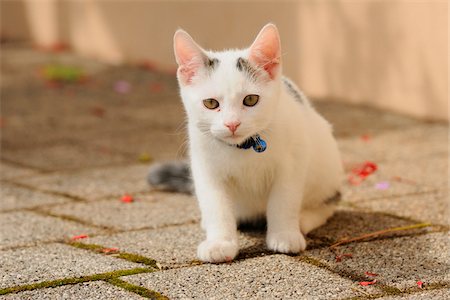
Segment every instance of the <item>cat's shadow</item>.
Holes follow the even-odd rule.
[[[406,219],[382,213],[372,212],[348,211],[343,210],[338,212],[324,225],[314,230],[306,236],[308,245],[306,251],[330,246],[336,242],[346,238],[358,237],[363,235],[369,233],[390,228],[405,226],[414,223],[413,221]],[[238,259],[242,259],[266,255],[275,253],[266,248],[265,237],[267,225],[264,217],[253,222],[241,223],[238,228],[243,236],[254,241],[251,245],[245,246],[241,249]],[[410,231],[404,231],[387,234],[376,238],[378,239],[389,238],[393,236],[402,236],[410,234]]]

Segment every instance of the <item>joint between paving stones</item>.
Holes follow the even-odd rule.
[[[168,300],[169,298],[157,292],[140,286],[134,285],[118,278],[116,277],[117,278],[112,278],[105,281],[113,285],[128,291],[139,295],[146,298],[158,300]]]
[[[126,276],[144,273],[150,273],[156,271],[152,268],[134,268],[136,269],[120,270],[79,277],[66,278],[24,285],[21,285],[0,289],[0,295],[5,295],[7,294],[46,288],[50,288],[67,285],[72,285],[85,282],[95,281],[99,281],[101,280],[106,281],[110,279],[117,278],[122,276]]]

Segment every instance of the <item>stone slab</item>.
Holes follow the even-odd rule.
[[[443,300],[450,299],[450,289],[446,288],[441,288],[443,289],[438,289],[434,290],[426,291],[411,293],[406,294],[397,296],[388,296],[379,298],[377,299],[384,300],[431,300],[429,299],[438,300]]]
[[[123,233],[105,236],[99,236],[83,240],[83,242],[104,245],[108,247],[116,247],[123,251],[133,253],[137,253],[144,256],[153,258],[163,266],[167,268],[188,265],[197,260],[196,252],[198,244],[206,237],[199,224],[192,224],[158,229]],[[265,232],[240,232],[239,237],[240,254],[237,258],[257,256],[269,253],[265,246]]]
[[[15,209],[27,208],[31,208],[43,205],[60,204],[64,203],[68,201],[68,199],[63,197],[45,193],[38,191],[20,187],[11,184],[5,183],[0,183],[0,211]]]
[[[435,224],[450,225],[449,196],[448,190],[441,191],[416,195],[393,197],[385,199],[380,199],[354,202],[355,206],[362,209],[367,209],[376,212],[388,212],[400,216],[410,218],[424,222],[429,222]]]
[[[345,152],[349,151],[355,154],[361,161],[390,162],[401,160],[413,162],[417,160],[427,159],[432,156],[448,156],[448,142],[449,132],[448,125],[442,123],[430,124],[422,124],[419,126],[414,126],[399,130],[383,131],[371,133],[365,137],[361,136],[342,138],[338,139],[341,151]]]
[[[43,216],[32,212],[10,212],[6,213],[0,213],[0,226],[1,230],[0,235],[0,249],[19,246],[32,245],[41,242],[53,241],[71,237],[76,235],[97,233],[102,232],[101,230],[76,223],[75,222],[47,216]]]
[[[107,272],[111,272],[116,270],[131,269],[141,267],[141,265],[108,256],[98,254],[66,245],[62,244],[49,244],[41,246],[26,248],[7,250],[0,252],[0,288],[9,287],[59,279],[84,276]]]
[[[118,164],[127,161],[126,157],[122,154],[115,151],[107,150],[103,148],[83,145],[79,143],[63,143],[58,143],[36,148],[8,150],[2,152],[2,157],[12,161],[20,162],[32,167],[47,171],[87,168]]]
[[[361,183],[357,185],[352,185],[346,180],[342,187],[343,196],[343,200],[352,202],[361,200],[380,199],[397,196],[408,195],[447,189],[449,183],[447,174],[448,172],[448,156],[434,156],[425,159],[414,161],[398,161],[377,164],[378,170],[370,175]],[[380,189],[376,186],[381,183],[386,183],[390,186],[386,189]]]
[[[155,228],[168,225],[188,223],[199,220],[200,216],[196,201],[193,197],[180,194],[160,193],[153,193],[149,194],[132,194],[135,200],[131,203],[125,203],[121,201],[121,197],[112,198],[110,199],[86,202],[70,203],[50,208],[47,209],[54,214],[71,216],[90,223],[111,228],[125,230],[145,228]]]
[[[339,299],[359,295],[351,288],[357,286],[353,282],[325,270],[299,261],[294,258],[282,255],[271,255],[225,264],[215,265],[211,264],[187,268],[177,269],[143,275],[133,275],[120,278],[131,283],[155,290],[172,299],[284,299]]]
[[[334,253],[328,248],[313,250],[308,255],[316,258],[328,265],[337,272],[345,274],[350,273],[363,277],[366,271],[379,274],[376,278],[378,282],[386,285],[395,287],[403,291],[416,287],[416,282],[420,280],[427,283],[438,283],[450,280],[450,275],[448,271],[450,267],[449,246],[449,237],[448,233],[430,233],[425,235],[408,237],[404,237],[368,242],[355,243],[341,246],[337,249],[341,253],[350,253],[353,257],[337,262]],[[367,277],[368,281],[374,278]]]
[[[6,179],[13,179],[18,177],[22,177],[35,175],[39,173],[34,170],[17,166],[8,163],[2,162],[0,162],[0,178],[1,180]]]
[[[67,285],[54,288],[48,288],[22,292],[14,294],[9,294],[1,297],[1,299],[10,300],[32,300],[55,299],[61,299],[68,300],[81,299],[85,300],[104,299],[117,300],[128,299],[132,300],[145,299],[145,298],[105,282],[97,281],[95,282],[88,282],[72,285]]]
[[[381,212],[375,212],[346,208],[341,208],[330,218],[326,224],[314,230],[308,234],[311,241],[308,247],[310,249],[316,248],[318,246],[328,246],[345,238],[356,237],[369,233],[387,229],[411,225],[417,223],[412,220],[403,219]],[[433,228],[424,228],[406,231],[394,232],[382,236],[386,238],[413,233],[426,232],[433,231]],[[321,240],[325,243],[320,244]]]
[[[104,168],[92,170],[85,170],[74,173],[68,172],[61,172],[53,174],[39,176],[32,178],[21,179],[20,182],[28,185],[46,190],[63,193],[90,200],[111,196],[119,196],[128,193],[134,193],[146,191],[150,189],[146,181],[149,165],[137,164],[128,166],[104,167]]]

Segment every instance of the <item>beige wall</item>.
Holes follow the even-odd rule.
[[[198,42],[206,48],[244,47],[250,44],[258,31],[266,23],[273,20],[278,26],[282,35],[283,57],[285,73],[293,78],[311,97],[371,105],[423,118],[448,120],[448,54],[447,50],[448,28],[448,1],[380,0],[353,1],[335,0],[275,1],[214,1],[74,0],[70,1],[54,0],[17,0],[2,2],[1,32],[3,37],[31,37],[39,46],[49,46],[63,42],[70,45],[76,51],[84,55],[115,63],[149,60],[166,69],[173,68],[172,35],[176,28],[181,27],[190,32]]]

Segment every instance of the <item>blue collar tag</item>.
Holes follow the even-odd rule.
[[[252,147],[254,151],[260,153],[265,151],[267,147],[267,143],[257,134],[256,135],[251,137],[246,140],[241,144],[236,146],[237,148],[242,149],[248,149],[251,147]]]

